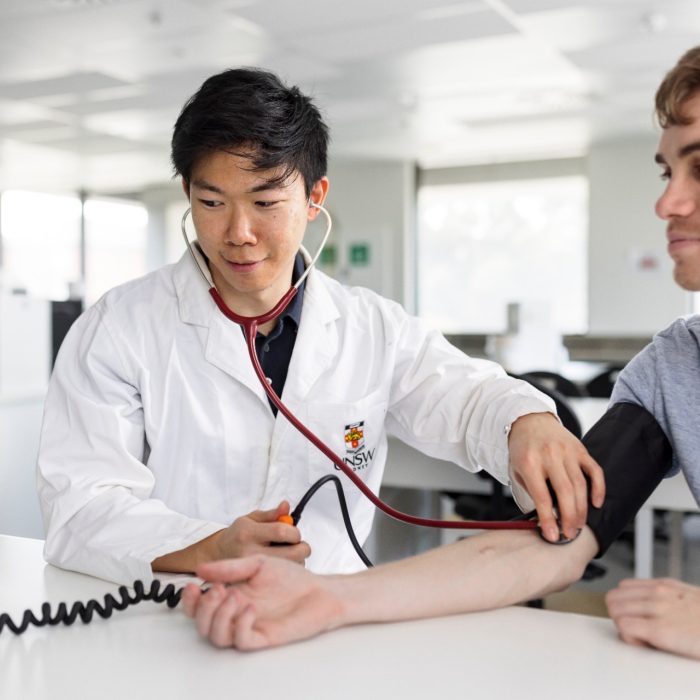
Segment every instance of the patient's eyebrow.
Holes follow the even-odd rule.
[[[678,157],[681,158],[685,157],[696,151],[700,150],[700,140],[689,143],[680,149],[678,153]]]

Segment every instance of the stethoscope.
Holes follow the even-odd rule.
[[[297,430],[329,459],[370,501],[373,505],[389,516],[406,523],[428,527],[450,529],[528,530],[537,528],[537,522],[532,520],[484,521],[450,521],[426,518],[407,514],[392,507],[385,503],[345,464],[343,460],[293,414],[282,402],[266,378],[257,356],[255,345],[255,340],[258,328],[278,317],[294,297],[318,259],[329,237],[332,227],[332,220],[328,211],[321,205],[309,200],[309,204],[322,212],[327,219],[327,228],[316,253],[297,282],[290,288],[270,311],[255,317],[242,316],[229,308],[223,300],[215,286],[208,278],[201,266],[194,249],[194,244],[189,241],[186,228],[186,221],[192,209],[186,209],[181,221],[181,232],[196,268],[209,288],[209,293],[220,310],[226,317],[242,327],[250,359],[258,379],[269,399],[282,414]],[[533,514],[529,513],[522,517],[529,517]]]

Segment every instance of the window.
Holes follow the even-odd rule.
[[[147,272],[147,212],[144,206],[138,203],[109,199],[89,198],[85,204],[85,289],[81,290],[81,203],[79,197],[12,190],[2,193],[0,201],[0,230],[2,234],[2,283],[4,287],[23,289],[34,298],[60,300],[78,296],[84,291],[86,305],[92,304],[108,289]]]
[[[113,287],[147,273],[147,233],[148,215],[145,207],[138,203],[115,200],[91,198],[85,202],[85,255],[86,259],[85,302],[87,307],[98,300],[100,296]]]
[[[2,264],[3,286],[7,288],[25,289],[29,295],[37,298],[61,300],[67,299],[80,280],[80,236],[81,204],[78,197],[16,190],[7,190],[0,197],[0,230],[2,234]]]
[[[165,209],[165,263],[176,263],[187,249],[181,231],[181,223],[183,215],[189,206],[189,202],[183,199],[182,201],[178,200],[167,205]],[[189,224],[190,238],[194,239],[191,217],[189,217]]]
[[[509,303],[527,301],[548,302],[554,325],[561,333],[584,333],[587,328],[587,230],[588,186],[584,176],[573,175],[553,178],[459,184],[423,185],[418,195],[418,314],[446,333],[500,333],[507,329],[507,307]]]

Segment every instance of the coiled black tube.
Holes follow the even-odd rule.
[[[37,617],[32,610],[25,610],[20,624],[16,624],[8,614],[4,613],[0,614],[0,634],[5,627],[17,635],[21,634],[31,625],[39,627],[48,625],[53,626],[60,624],[72,625],[79,616],[83,623],[89,623],[95,613],[105,619],[109,618],[114,610],[120,611],[145,600],[151,600],[158,603],[165,602],[170,609],[178,606],[183,588],[177,589],[172,583],[165,585],[161,592],[162,583],[158,580],[153,580],[149,589],[146,590],[142,581],[138,580],[133,583],[134,594],[130,594],[129,589],[125,586],[119,586],[118,593],[121,599],[117,599],[113,594],[109,593],[104,596],[104,603],[91,599],[87,603],[74,602],[69,610],[65,602],[61,602],[52,615],[50,602],[44,603],[41,607],[41,616]]]
[[[355,535],[348,509],[342,485],[339,478],[336,475],[328,474],[315,482],[306,492],[295,509],[290,514],[296,526],[307,503],[320,487],[331,480],[334,484],[336,489],[342,516],[346,529],[349,538],[353,547],[362,561],[368,568],[372,568],[373,564],[364,552]]]
[[[17,624],[7,613],[0,613],[0,633],[6,628],[17,635],[21,634],[31,625],[39,627],[54,626],[59,624],[72,625],[79,616],[83,623],[89,623],[95,614],[105,619],[111,617],[113,610],[121,611],[144,600],[152,600],[158,603],[164,602],[172,609],[179,603],[183,588],[176,589],[173,584],[167,584],[161,592],[161,581],[153,580],[150,589],[146,590],[142,581],[138,580],[133,583],[133,596],[125,585],[118,588],[119,599],[110,593],[105,595],[103,604],[94,599],[85,602],[74,602],[69,610],[66,603],[60,603],[53,615],[50,603],[44,603],[41,607],[41,616],[37,617],[32,610],[24,610],[21,623]],[[331,474],[321,478],[310,487],[291,514],[295,524],[298,522],[307,503],[320,487],[332,480],[336,488],[342,515],[351,543],[366,566],[373,567],[372,563],[363,551],[354,533],[341,482],[337,476]]]

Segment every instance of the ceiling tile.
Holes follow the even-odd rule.
[[[0,98],[7,99],[28,99],[70,93],[84,93],[94,90],[125,85],[122,81],[102,73],[87,72],[64,75],[58,75],[48,79],[13,83],[0,83]]]
[[[61,137],[51,140],[41,141],[47,147],[71,152],[85,156],[110,154],[124,152],[147,152],[150,144],[143,142],[138,142],[108,135],[85,132],[75,133],[70,137]]]
[[[650,3],[646,0],[504,0],[505,4],[516,13],[523,14],[535,13],[566,8],[578,9],[613,8],[637,8],[650,9]]]
[[[307,33],[287,38],[290,45],[307,51],[331,61],[354,61],[371,57],[381,57],[398,53],[414,51],[425,46],[462,42],[497,35],[506,35],[516,31],[512,25],[498,14],[491,11],[480,11],[462,15],[423,20],[408,16],[389,24],[378,21],[364,26],[332,30],[316,36]],[[357,46],[362,46],[362,51],[358,53]]]
[[[285,38],[300,35],[309,36],[311,41],[324,41],[324,34],[333,29],[345,31],[366,30],[377,24],[386,26],[388,39],[397,26],[421,13],[448,7],[452,7],[456,4],[455,0],[383,0],[379,3],[374,0],[354,0],[350,2],[328,2],[328,0],[305,0],[303,4],[281,0],[267,0],[232,10],[235,14],[266,28],[272,34]],[[469,11],[484,11],[488,9],[488,3],[483,0],[469,0],[459,3]],[[356,41],[353,46],[364,48],[363,44]]]
[[[285,80],[312,94],[332,126],[333,152],[359,157],[419,159],[422,163],[516,157],[581,149],[592,138],[650,128],[650,98],[660,78],[684,49],[700,41],[700,2],[696,0],[484,0],[303,0],[80,0],[0,0],[0,187],[9,171],[24,181],[33,171],[44,183],[60,161],[69,171],[62,179],[94,188],[127,186],[131,190],[153,178],[170,178],[167,143],[172,123],[186,100],[210,74],[238,65],[259,65],[279,73]],[[8,160],[16,157],[37,158],[33,167]],[[84,145],[76,135],[88,135]],[[51,149],[37,144],[52,141]]]

